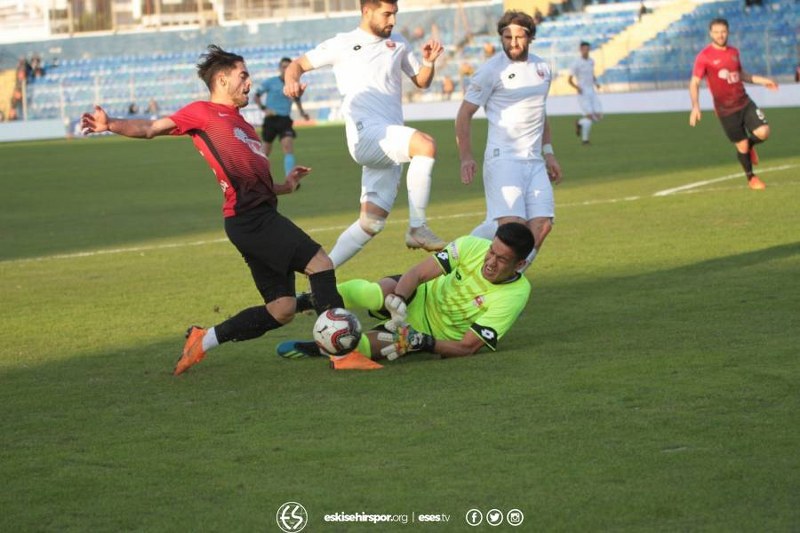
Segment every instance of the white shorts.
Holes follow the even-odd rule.
[[[378,123],[368,123],[359,121],[354,124],[350,123],[346,125],[348,148],[351,156],[355,162],[362,166],[376,168],[387,168],[410,161],[409,146],[411,138],[416,131],[415,129],[401,125],[389,125]]]
[[[522,160],[495,158],[486,160],[484,164],[484,185],[487,208],[487,220],[493,220],[503,217],[513,216],[528,220],[541,217],[554,218],[554,198],[552,185],[547,174],[545,161],[537,159]]]
[[[602,107],[598,96],[595,91],[588,91],[584,90],[583,93],[578,95],[579,104],[583,114],[587,116],[592,115],[602,115]]]
[[[409,150],[410,139],[417,130],[401,125],[390,125],[375,123],[356,122],[347,124],[347,137],[350,154],[354,161],[362,166],[361,203],[370,202],[385,210],[390,212],[396,197],[402,173],[402,164],[410,161]]]

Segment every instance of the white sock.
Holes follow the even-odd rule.
[[[518,272],[522,273],[526,271],[530,266],[534,260],[537,254],[537,250],[535,247],[527,257],[525,263],[522,267],[518,269]]]
[[[426,209],[429,201],[431,182],[431,172],[436,159],[425,156],[416,156],[411,159],[408,169],[406,178],[409,204],[409,223],[410,227],[419,227],[425,224],[426,220]]]
[[[361,228],[359,221],[356,221],[341,234],[329,255],[333,263],[335,268],[337,268],[351,258],[363,248],[373,237]]]
[[[206,352],[213,348],[219,346],[214,326],[207,330],[203,338],[202,343],[202,348],[204,352]]]
[[[496,220],[491,220],[483,222],[472,230],[471,235],[474,236],[490,240],[493,239],[498,227]]]
[[[591,119],[585,117],[579,120],[581,127],[582,140],[585,142],[589,140],[589,134],[593,123]]]

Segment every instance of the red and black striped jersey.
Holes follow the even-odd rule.
[[[172,135],[190,135],[195,145],[210,166],[223,190],[224,195],[223,216],[230,217],[245,212],[265,203],[277,208],[277,199],[270,170],[270,164],[263,150],[261,142],[255,130],[241,115],[238,108],[206,101],[196,101],[182,108],[169,117],[177,126]]]

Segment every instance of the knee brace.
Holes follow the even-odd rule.
[[[386,219],[377,215],[366,213],[361,213],[359,219],[359,223],[363,230],[372,235],[376,235],[382,231],[386,224]]]

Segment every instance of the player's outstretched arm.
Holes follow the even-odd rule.
[[[457,143],[461,165],[460,170],[460,176],[463,184],[470,184],[477,173],[477,164],[472,153],[471,138],[471,119],[480,107],[468,101],[463,101],[458,111],[455,126]]]
[[[701,120],[701,113],[699,103],[699,96],[700,78],[693,75],[689,83],[689,90],[692,107],[690,114],[689,123],[692,128]]]
[[[290,98],[296,99],[301,97],[307,86],[307,84],[299,82],[302,74],[314,69],[305,55],[291,62],[284,75],[284,95]]]
[[[312,168],[297,165],[293,168],[286,177],[285,182],[281,184],[277,184],[274,186],[274,190],[277,195],[289,194],[296,191],[300,186],[300,180],[306,176],[311,172]]]
[[[762,76],[751,74],[749,72],[742,70],[741,75],[742,81],[763,86],[770,90],[777,91],[778,89],[778,84],[773,79]]]
[[[411,78],[414,84],[419,88],[426,89],[431,85],[435,72],[434,62],[442,53],[444,49],[441,43],[437,40],[431,39],[423,45],[422,51],[423,65],[419,72]]]
[[[83,114],[81,118],[81,130],[84,135],[109,131],[128,137],[149,139],[157,136],[170,134],[177,126],[170,118],[165,117],[154,120],[142,119],[126,119],[110,118],[101,106],[96,105],[94,112]]]

